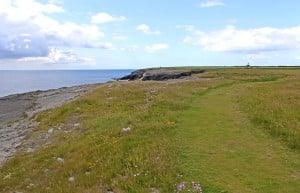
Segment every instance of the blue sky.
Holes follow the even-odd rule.
[[[269,65],[295,65],[300,66],[300,16],[299,11],[300,1],[292,0],[183,0],[174,1],[168,0],[163,1],[153,0],[87,0],[83,1],[65,0],[0,0],[0,69],[82,69],[133,69],[149,67],[170,66],[223,66],[252,64],[260,66]]]

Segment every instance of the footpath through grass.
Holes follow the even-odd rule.
[[[259,192],[263,193],[288,192],[292,193],[299,191],[300,184],[299,179],[299,171],[300,167],[299,162],[300,156],[273,137],[259,129],[246,118],[244,113],[240,111],[233,96],[245,85],[233,85],[212,89],[207,93],[203,95],[199,95],[192,104],[190,109],[185,111],[179,122],[179,135],[181,140],[177,144],[181,149],[181,169],[184,173],[182,181],[189,185],[193,181],[200,181],[203,187],[204,192]]]
[[[199,182],[204,192],[271,192],[296,192],[300,189],[299,140],[299,115],[297,110],[299,103],[298,86],[299,70],[217,69],[201,75],[203,79],[184,82],[116,82],[103,85],[96,91],[62,107],[44,112],[37,118],[41,125],[25,139],[41,146],[38,150],[32,153],[21,152],[0,169],[0,192],[19,192],[92,193],[109,193],[144,193],[199,192]],[[287,91],[294,102],[290,106],[284,95]],[[285,92],[277,93],[275,88],[286,88]],[[289,107],[285,111],[272,103],[281,103],[280,107]],[[268,121],[257,121],[257,116]],[[261,104],[265,104],[264,108],[259,108]],[[276,124],[276,131],[271,129]],[[271,117],[268,112],[273,112]]]

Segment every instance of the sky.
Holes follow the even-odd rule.
[[[296,0],[159,0],[75,0],[0,0],[0,70],[41,69],[135,69],[151,67],[178,66],[243,66],[249,64],[255,66],[270,66],[287,65],[300,66],[300,1]]]

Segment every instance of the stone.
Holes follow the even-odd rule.
[[[69,183],[70,182],[74,182],[75,181],[75,177],[72,176],[68,178]]]
[[[27,153],[31,153],[35,151],[35,149],[30,147],[26,150]]]
[[[106,193],[116,193],[111,189],[107,189]]]
[[[64,163],[64,159],[59,157],[57,159],[58,162],[63,163]]]

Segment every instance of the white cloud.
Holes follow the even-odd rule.
[[[44,64],[71,64],[69,63],[75,64],[94,65],[95,63],[95,59],[86,57],[81,57],[76,54],[72,51],[66,51],[60,50],[56,48],[50,48],[50,51],[48,55],[44,57],[24,57],[17,60],[19,62],[36,62]]]
[[[1,0],[0,5],[0,15],[4,15],[5,16],[10,20],[15,21],[26,21],[32,18],[45,14],[49,14],[60,13],[64,12],[63,8],[53,3],[42,4],[33,0]]]
[[[150,53],[152,53],[162,50],[168,49],[169,47],[169,45],[164,43],[158,43],[160,44],[155,44],[148,46],[145,47],[145,50]]]
[[[152,31],[148,25],[144,24],[141,24],[137,26],[136,29],[137,30],[143,32],[144,34],[151,35],[159,35],[161,32],[157,30],[156,31]]]
[[[119,17],[113,16],[107,13],[103,12],[99,13],[96,13],[98,14],[92,16],[91,18],[91,22],[94,23],[98,24],[102,23],[106,23],[118,21],[125,21],[126,19],[126,17],[122,16]]]
[[[97,25],[87,24],[79,24],[72,22],[60,22],[50,17],[53,14],[60,14],[64,12],[64,8],[59,5],[53,3],[47,3],[43,4],[33,0],[0,0],[0,23],[1,29],[6,29],[0,31],[0,58],[13,58],[40,57],[47,57],[51,51],[51,47],[74,47],[95,48],[110,49],[111,46],[106,43],[102,43],[101,39],[104,37],[104,34]]]
[[[208,1],[204,1],[200,3],[200,7],[205,8],[220,6],[224,6],[225,5],[222,1],[218,0],[206,0]]]
[[[223,29],[215,31],[208,31],[208,32],[195,29],[195,27],[191,26],[185,26],[185,29],[191,34],[184,38],[184,43],[189,44],[196,45],[201,47],[205,50],[209,51],[230,52],[259,52],[270,51],[285,50],[300,49],[300,26],[293,27],[289,28],[275,28],[267,27],[252,29],[240,30],[233,26],[228,26]]]

